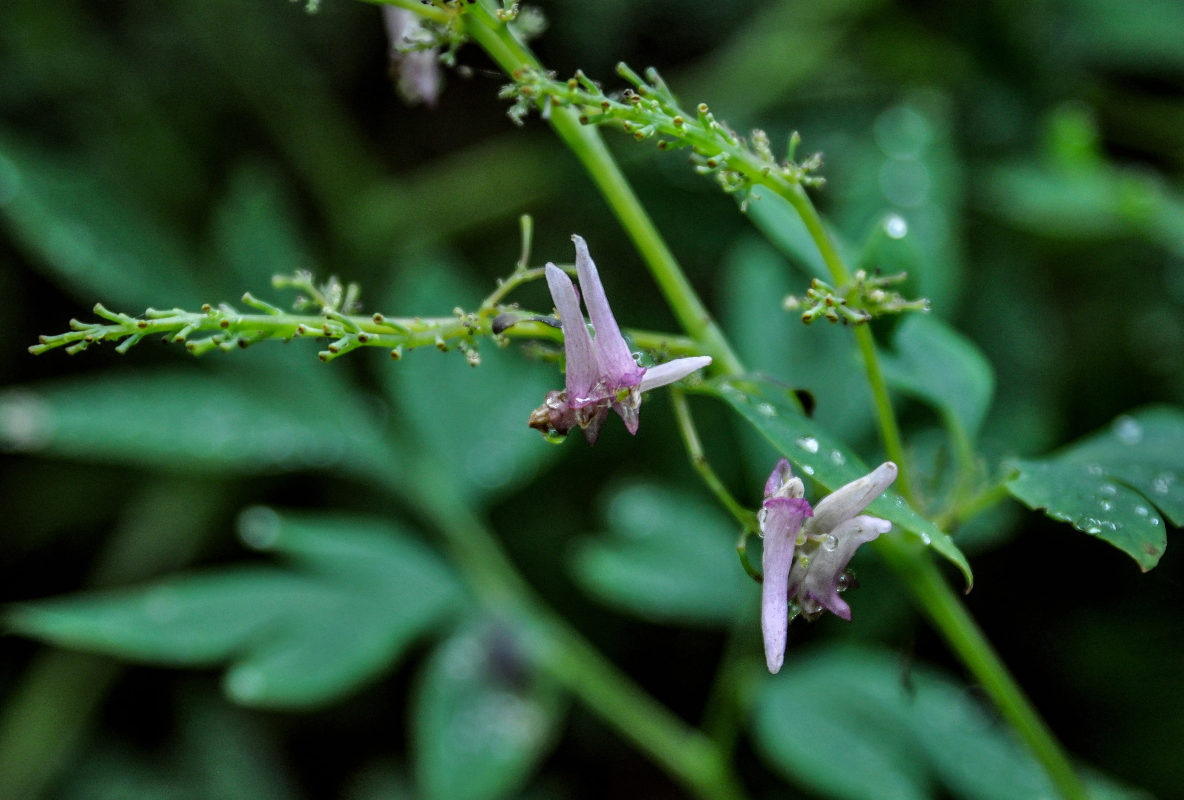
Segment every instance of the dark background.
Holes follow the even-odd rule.
[[[534,45],[543,63],[564,76],[578,68],[616,88],[613,64],[655,65],[687,105],[704,100],[736,129],[766,128],[779,153],[789,129],[803,132],[803,152],[824,151],[828,186],[814,195],[841,235],[858,242],[887,210],[930,220],[928,297],[988,355],[997,373],[996,402],[982,438],[983,462],[994,471],[1006,456],[1043,454],[1142,404],[1184,400],[1184,6],[1173,2],[890,3],[882,2],[542,2],[550,27]],[[0,35],[0,310],[0,370],[8,388],[161,368],[212,374],[221,368],[146,342],[123,358],[108,350],[28,356],[38,334],[59,332],[99,300],[128,312],[270,293],[265,274],[227,267],[220,244],[254,202],[280,202],[302,247],[291,263],[359,281],[376,307],[416,252],[445,253],[488,286],[518,258],[517,215],[535,216],[534,262],[569,259],[569,234],[584,234],[600,264],[629,264],[611,280],[643,275],[637,256],[574,159],[536,118],[516,129],[495,94],[505,81],[475,47],[463,47],[436,109],[403,106],[387,77],[387,41],[375,6],[328,0],[315,16],[285,2],[95,2],[7,0]],[[1182,570],[1173,535],[1160,566],[1145,576],[1118,550],[1012,504],[976,528],[968,546],[978,583],[966,602],[1069,750],[1103,772],[1164,797],[1184,797],[1178,755],[1184,744]],[[213,673],[122,666],[91,656],[62,656],[61,675],[102,676],[106,689],[67,720],[40,719],[23,739],[33,761],[42,742],[78,737],[60,761],[43,764],[46,797],[210,797],[183,777],[210,759],[211,741],[242,734],[244,748],[269,765],[277,796],[368,796],[366,786],[406,774],[404,701],[416,658],[358,697],[309,715],[241,711],[220,699]],[[367,509],[367,493],[315,468],[284,476],[155,475],[141,467],[25,452],[8,427],[3,461],[0,581],[6,602],[35,598],[241,558],[231,527],[238,509],[252,503]],[[640,682],[690,720],[698,717],[724,637],[717,632],[647,624],[588,602],[558,565],[566,545],[554,538],[596,526],[587,485],[657,473],[694,485],[662,399],[645,416],[651,443],[635,449],[618,429],[591,452],[573,440],[540,481],[507,496],[491,514],[511,553],[544,594]],[[730,199],[672,154],[605,132],[627,173],[708,304],[726,317],[732,267],[764,246]],[[665,776],[577,708],[530,790],[532,797],[681,796]],[[874,637],[908,657],[959,667],[890,586],[865,590],[887,607],[861,631],[828,619],[798,637]],[[916,197],[893,181],[893,114],[905,108],[926,127],[918,140],[930,190]],[[162,541],[186,533],[159,561],[111,551],[112,532],[140,513],[156,521]],[[636,291],[610,291],[618,317],[656,330],[675,327],[648,278],[636,277]],[[381,394],[378,370],[399,369],[378,352],[361,352],[324,368],[307,344],[307,370],[341,369],[363,393]],[[41,646],[9,636],[1,641],[0,690],[13,690],[47,656]],[[77,201],[82,217],[101,206],[123,249],[92,248],[62,209]],[[922,407],[901,405],[924,489],[933,419]],[[43,212],[14,200],[22,180],[53,180],[70,200]],[[877,447],[869,409],[839,427],[871,459]],[[724,450],[719,465],[731,485],[755,485],[766,465],[740,465]],[[567,500],[572,522],[549,519],[531,504],[538,490]],[[742,744],[740,770],[775,797],[776,783]],[[145,282],[109,281],[127,260],[145,268]],[[773,341],[744,353],[751,363],[784,357]],[[226,358],[270,358],[262,347]]]

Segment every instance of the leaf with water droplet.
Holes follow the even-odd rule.
[[[1099,537],[1132,556],[1145,572],[1157,564],[1166,547],[1166,532],[1159,511],[1176,526],[1184,525],[1184,411],[1177,407],[1153,406],[1119,416],[1111,425],[1045,458],[1017,461],[1018,474],[1007,483],[1012,494],[1031,508],[1045,509],[1051,518],[1069,522],[1078,529]]]
[[[282,515],[261,508],[243,516],[243,538],[287,558],[296,569],[254,564],[173,577],[145,586],[31,602],[12,607],[4,619],[10,630],[57,645],[139,661],[176,666],[229,665],[223,686],[233,700],[248,706],[298,708],[323,705],[344,696],[389,667],[411,642],[460,604],[461,588],[452,573],[428,548],[383,522],[357,517],[318,515]]]
[[[701,384],[695,391],[717,397],[737,411],[804,475],[808,476],[824,488],[832,491],[866,474],[870,470],[849,448],[816,422],[800,413],[789,389],[762,375],[736,378],[721,378]],[[973,581],[972,571],[964,555],[947,534],[914,510],[890,489],[871,503],[867,513],[889,520],[901,529],[911,532],[961,570],[969,586]],[[774,409],[774,415],[763,413],[757,408],[768,405]]]

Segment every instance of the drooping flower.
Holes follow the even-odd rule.
[[[440,93],[443,80],[439,60],[439,48],[432,46],[430,33],[426,30],[422,19],[412,11],[384,4],[382,11],[389,42],[390,74],[404,100],[410,104],[423,103],[430,107],[434,107]]]
[[[564,338],[566,366],[565,390],[548,392],[543,405],[532,413],[529,425],[546,433],[565,435],[574,427],[579,426],[590,444],[594,444],[610,408],[620,415],[630,433],[636,433],[639,423],[639,408],[643,392],[674,382],[712,363],[708,356],[680,358],[647,369],[637,363],[622,335],[609,305],[595,265],[582,238],[573,234],[576,251],[576,268],[583,299],[595,332],[594,336],[585,324],[575,286],[565,272],[550,262],[545,267],[547,283],[559,316]]]
[[[759,519],[764,542],[762,598],[762,629],[768,670],[777,674],[783,663],[791,601],[810,620],[827,610],[846,620],[851,620],[851,609],[838,595],[845,587],[847,565],[859,546],[890,530],[891,522],[860,513],[896,479],[897,467],[893,462],[885,462],[870,473],[841,487],[823,499],[812,510],[805,499],[802,481],[793,476],[788,460],[781,459],[767,481]]]

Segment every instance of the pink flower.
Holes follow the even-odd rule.
[[[547,282],[559,317],[564,337],[566,364],[566,390],[549,392],[544,403],[531,416],[530,425],[546,433],[565,435],[578,424],[590,444],[594,444],[610,408],[620,415],[630,433],[636,433],[639,423],[639,408],[643,392],[674,382],[712,363],[708,356],[682,358],[649,368],[637,364],[622,335],[609,305],[595,265],[582,238],[573,234],[576,251],[576,267],[584,302],[595,332],[590,332],[581,313],[579,297],[571,280],[564,271],[549,262],[545,268]]]
[[[788,460],[779,461],[766,484],[762,508],[758,515],[763,539],[762,629],[768,670],[777,674],[783,663],[791,601],[807,619],[814,619],[826,609],[846,620],[851,620],[851,609],[840,597],[847,565],[859,546],[890,530],[891,522],[859,513],[894,482],[898,470],[894,463],[886,462],[868,474],[839,488],[822,500],[812,509],[805,499],[802,481],[793,476]]]

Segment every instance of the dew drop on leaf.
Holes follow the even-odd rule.
[[[798,447],[812,454],[817,453],[819,449],[819,443],[814,437],[810,437],[799,437],[795,442]]]
[[[883,227],[884,231],[890,238],[899,240],[903,238],[907,235],[909,230],[907,222],[904,218],[896,214],[890,214],[883,220]]]
[[[1143,438],[1143,428],[1141,424],[1131,416],[1123,415],[1115,419],[1113,426],[1114,434],[1123,444],[1130,445],[1135,445],[1140,443]]]

